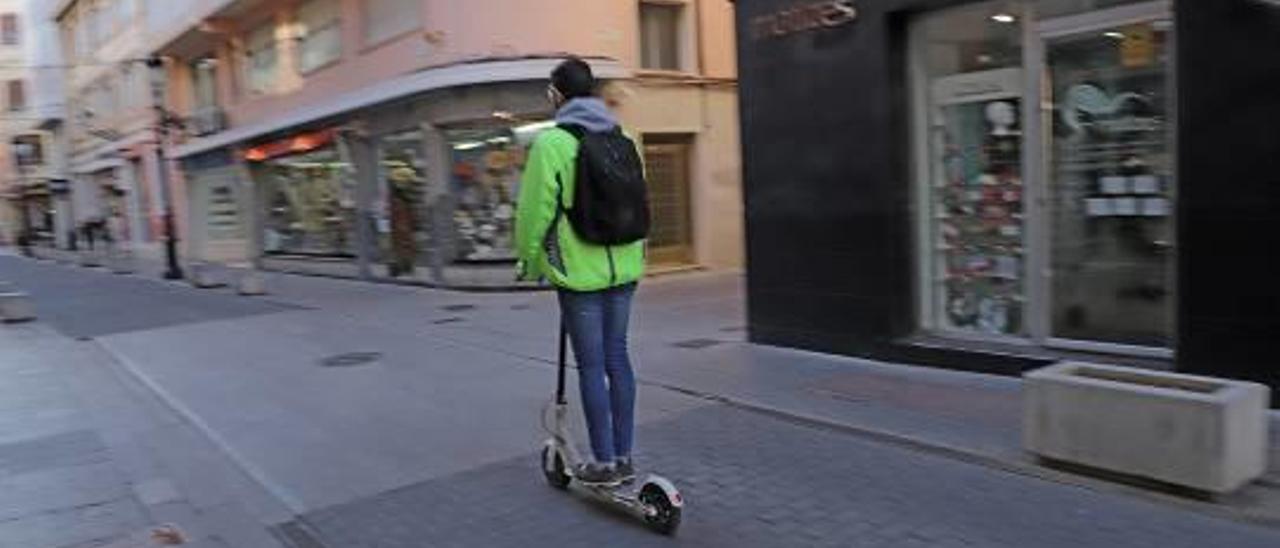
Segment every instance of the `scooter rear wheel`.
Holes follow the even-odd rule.
[[[639,502],[644,505],[649,512],[646,513],[645,520],[649,528],[658,533],[669,536],[674,535],[681,522],[682,516],[682,509],[669,499],[667,492],[658,485],[650,483],[642,487],[638,497]]]
[[[571,477],[568,475],[564,461],[558,452],[554,452],[548,447],[544,447],[541,458],[544,475],[549,485],[557,489],[563,490],[567,489],[571,481]]]

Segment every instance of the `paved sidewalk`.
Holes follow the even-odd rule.
[[[40,324],[0,325],[0,473],[0,546],[19,548],[86,548],[103,546],[139,548],[153,544],[134,544],[156,527],[171,524],[183,533],[186,546],[201,548],[281,548],[265,524],[288,520],[290,516],[195,430],[175,416],[150,393],[121,375],[117,364],[94,344],[73,341]]]

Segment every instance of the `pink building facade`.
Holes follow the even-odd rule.
[[[194,261],[259,264],[263,268],[459,287],[510,286],[515,199],[527,147],[554,115],[545,92],[549,70],[568,53],[590,59],[628,131],[641,141],[650,174],[655,222],[650,256],[659,267],[739,268],[742,263],[742,217],[732,5],[726,0],[615,0],[596,2],[565,0],[270,0],[188,1],[171,33],[158,33],[153,51],[167,60],[167,105],[185,121],[182,139],[171,150],[179,176],[185,256]]]

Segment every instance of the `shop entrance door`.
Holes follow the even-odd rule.
[[[693,141],[690,135],[650,134],[644,136],[644,158],[648,183],[652,223],[649,240],[649,260],[656,265],[679,265],[693,263],[692,221],[690,191],[690,178]]]
[[[1152,2],[1040,22],[1037,28],[1039,50],[1029,57],[1043,99],[1038,131],[1041,177],[1043,183],[1038,201],[1041,279],[1039,286],[1043,339],[1051,346],[1085,350],[1160,356],[1171,355],[1175,314],[1174,207],[1175,193],[1171,62],[1172,26],[1168,2]]]

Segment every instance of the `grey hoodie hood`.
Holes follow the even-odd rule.
[[[556,124],[578,125],[593,133],[610,131],[618,126],[618,121],[605,102],[599,98],[591,97],[583,97],[570,100],[561,107],[556,115]]]

